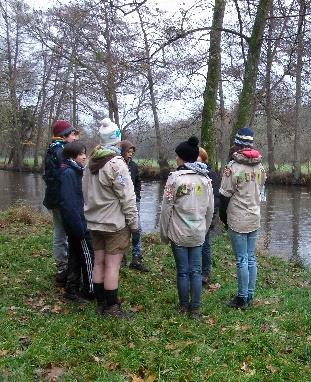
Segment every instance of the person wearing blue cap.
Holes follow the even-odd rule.
[[[230,307],[244,309],[252,305],[255,290],[257,274],[257,270],[255,250],[257,233],[260,226],[260,191],[266,179],[266,174],[262,163],[262,157],[259,151],[253,148],[254,134],[250,127],[245,127],[238,130],[234,140],[234,146],[230,149],[229,158],[229,162],[224,171],[219,192],[220,192],[220,205],[219,214],[220,218],[227,228],[236,260],[237,278],[238,286],[237,295],[226,304]]]

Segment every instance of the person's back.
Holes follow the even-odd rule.
[[[257,150],[250,148],[245,148],[234,153],[231,161],[227,164],[224,178],[223,176],[221,191],[222,195],[231,198],[227,210],[227,223],[229,227],[238,232],[245,233],[257,230],[260,225],[260,189],[263,185],[265,181],[265,172],[261,162],[261,155]],[[225,175],[227,171],[228,176]]]
[[[172,251],[175,259],[177,278],[177,287],[179,299],[179,312],[184,313],[189,312],[190,318],[198,318],[199,316],[201,290],[202,286],[201,268],[202,246],[206,233],[210,226],[214,209],[214,201],[211,181],[208,175],[208,171],[204,168],[197,161],[199,154],[198,139],[195,137],[191,137],[186,141],[181,143],[176,147],[175,151],[177,155],[176,160],[178,167],[176,171],[170,174],[165,187],[164,192],[160,220],[160,232],[161,240],[165,243],[171,243]]]
[[[229,300],[227,304],[229,307],[245,309],[252,305],[256,285],[257,273],[256,250],[256,239],[260,223],[260,189],[264,184],[266,177],[264,168],[261,163],[262,159],[261,154],[253,148],[254,134],[250,128],[245,127],[240,129],[235,136],[234,145],[230,150],[230,161],[225,168],[220,189],[220,217],[228,230],[228,232],[236,259],[237,279],[238,283],[237,294],[234,298]]]
[[[171,173],[168,182],[168,190],[170,184],[174,184],[175,194],[172,211],[170,217],[170,222],[168,226],[167,236],[175,243],[182,246],[191,247],[202,245],[205,237],[206,231],[211,222],[213,210],[213,195],[211,181],[208,177],[199,174],[190,169],[185,168]],[[166,230],[162,225],[162,235],[165,235],[164,230]],[[165,193],[170,192],[166,189]]]

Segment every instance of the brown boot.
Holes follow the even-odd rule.
[[[123,311],[125,310],[122,310],[119,304],[115,304],[110,306],[105,306],[102,311],[102,315],[107,317],[110,318],[114,318],[127,319],[129,320],[133,318],[134,314],[134,313]]]

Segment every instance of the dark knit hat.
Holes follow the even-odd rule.
[[[247,146],[252,147],[253,145],[254,137],[254,133],[251,129],[247,127],[242,127],[244,128],[240,128],[235,136],[234,143],[239,146]]]
[[[69,122],[64,120],[57,120],[52,124],[53,135],[57,137],[62,137],[71,133],[72,132],[78,132],[77,130],[73,128]]]
[[[188,139],[188,141],[183,142],[178,145],[175,150],[176,153],[183,161],[188,162],[196,162],[199,155],[199,146],[198,148],[199,141],[197,137],[193,136]]]
[[[133,143],[128,140],[122,140],[120,143],[121,155],[123,155],[132,148],[135,152],[135,147]]]

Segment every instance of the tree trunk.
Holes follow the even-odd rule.
[[[203,96],[204,102],[202,117],[202,122],[201,139],[203,148],[205,148],[208,153],[209,163],[213,168],[217,169],[216,156],[216,142],[215,123],[214,119],[217,100],[217,93],[220,73],[221,61],[221,29],[222,27],[226,2],[225,0],[215,0],[212,28],[210,34],[210,41],[209,54],[208,69],[206,85]]]
[[[272,45],[272,36],[274,27],[273,18],[273,4],[271,4],[270,13],[270,20],[268,34],[267,58],[266,69],[265,83],[266,97],[266,101],[265,105],[267,124],[267,135],[268,157],[268,170],[271,175],[275,172],[274,154],[273,131],[272,116],[272,112],[271,107],[272,109],[271,99],[272,101],[271,92],[271,72],[273,60]]]
[[[293,172],[293,176],[296,182],[300,178],[301,172],[300,144],[300,138],[302,130],[301,112],[302,96],[301,77],[303,65],[304,45],[305,21],[306,5],[305,0],[300,0],[298,28],[297,35],[297,53],[296,76],[296,83],[295,106],[295,119],[296,119],[294,135],[294,149]]]
[[[266,22],[266,17],[270,4],[271,0],[260,0],[258,6],[251,37],[249,41],[249,45],[244,75],[242,91],[240,95],[236,121],[233,127],[231,137],[232,143],[236,133],[240,128],[249,124],[254,113],[255,105],[255,95],[257,75],[264,29]]]
[[[163,148],[159,120],[158,115],[156,98],[154,88],[154,81],[152,69],[151,64],[150,49],[147,34],[145,29],[143,20],[139,9],[136,9],[140,20],[140,24],[144,39],[145,53],[146,57],[147,77],[149,91],[151,100],[151,104],[154,121],[154,124],[156,136],[156,143],[158,155],[158,161],[160,169],[160,176],[165,178],[168,174],[169,170],[169,166],[166,154]]]

